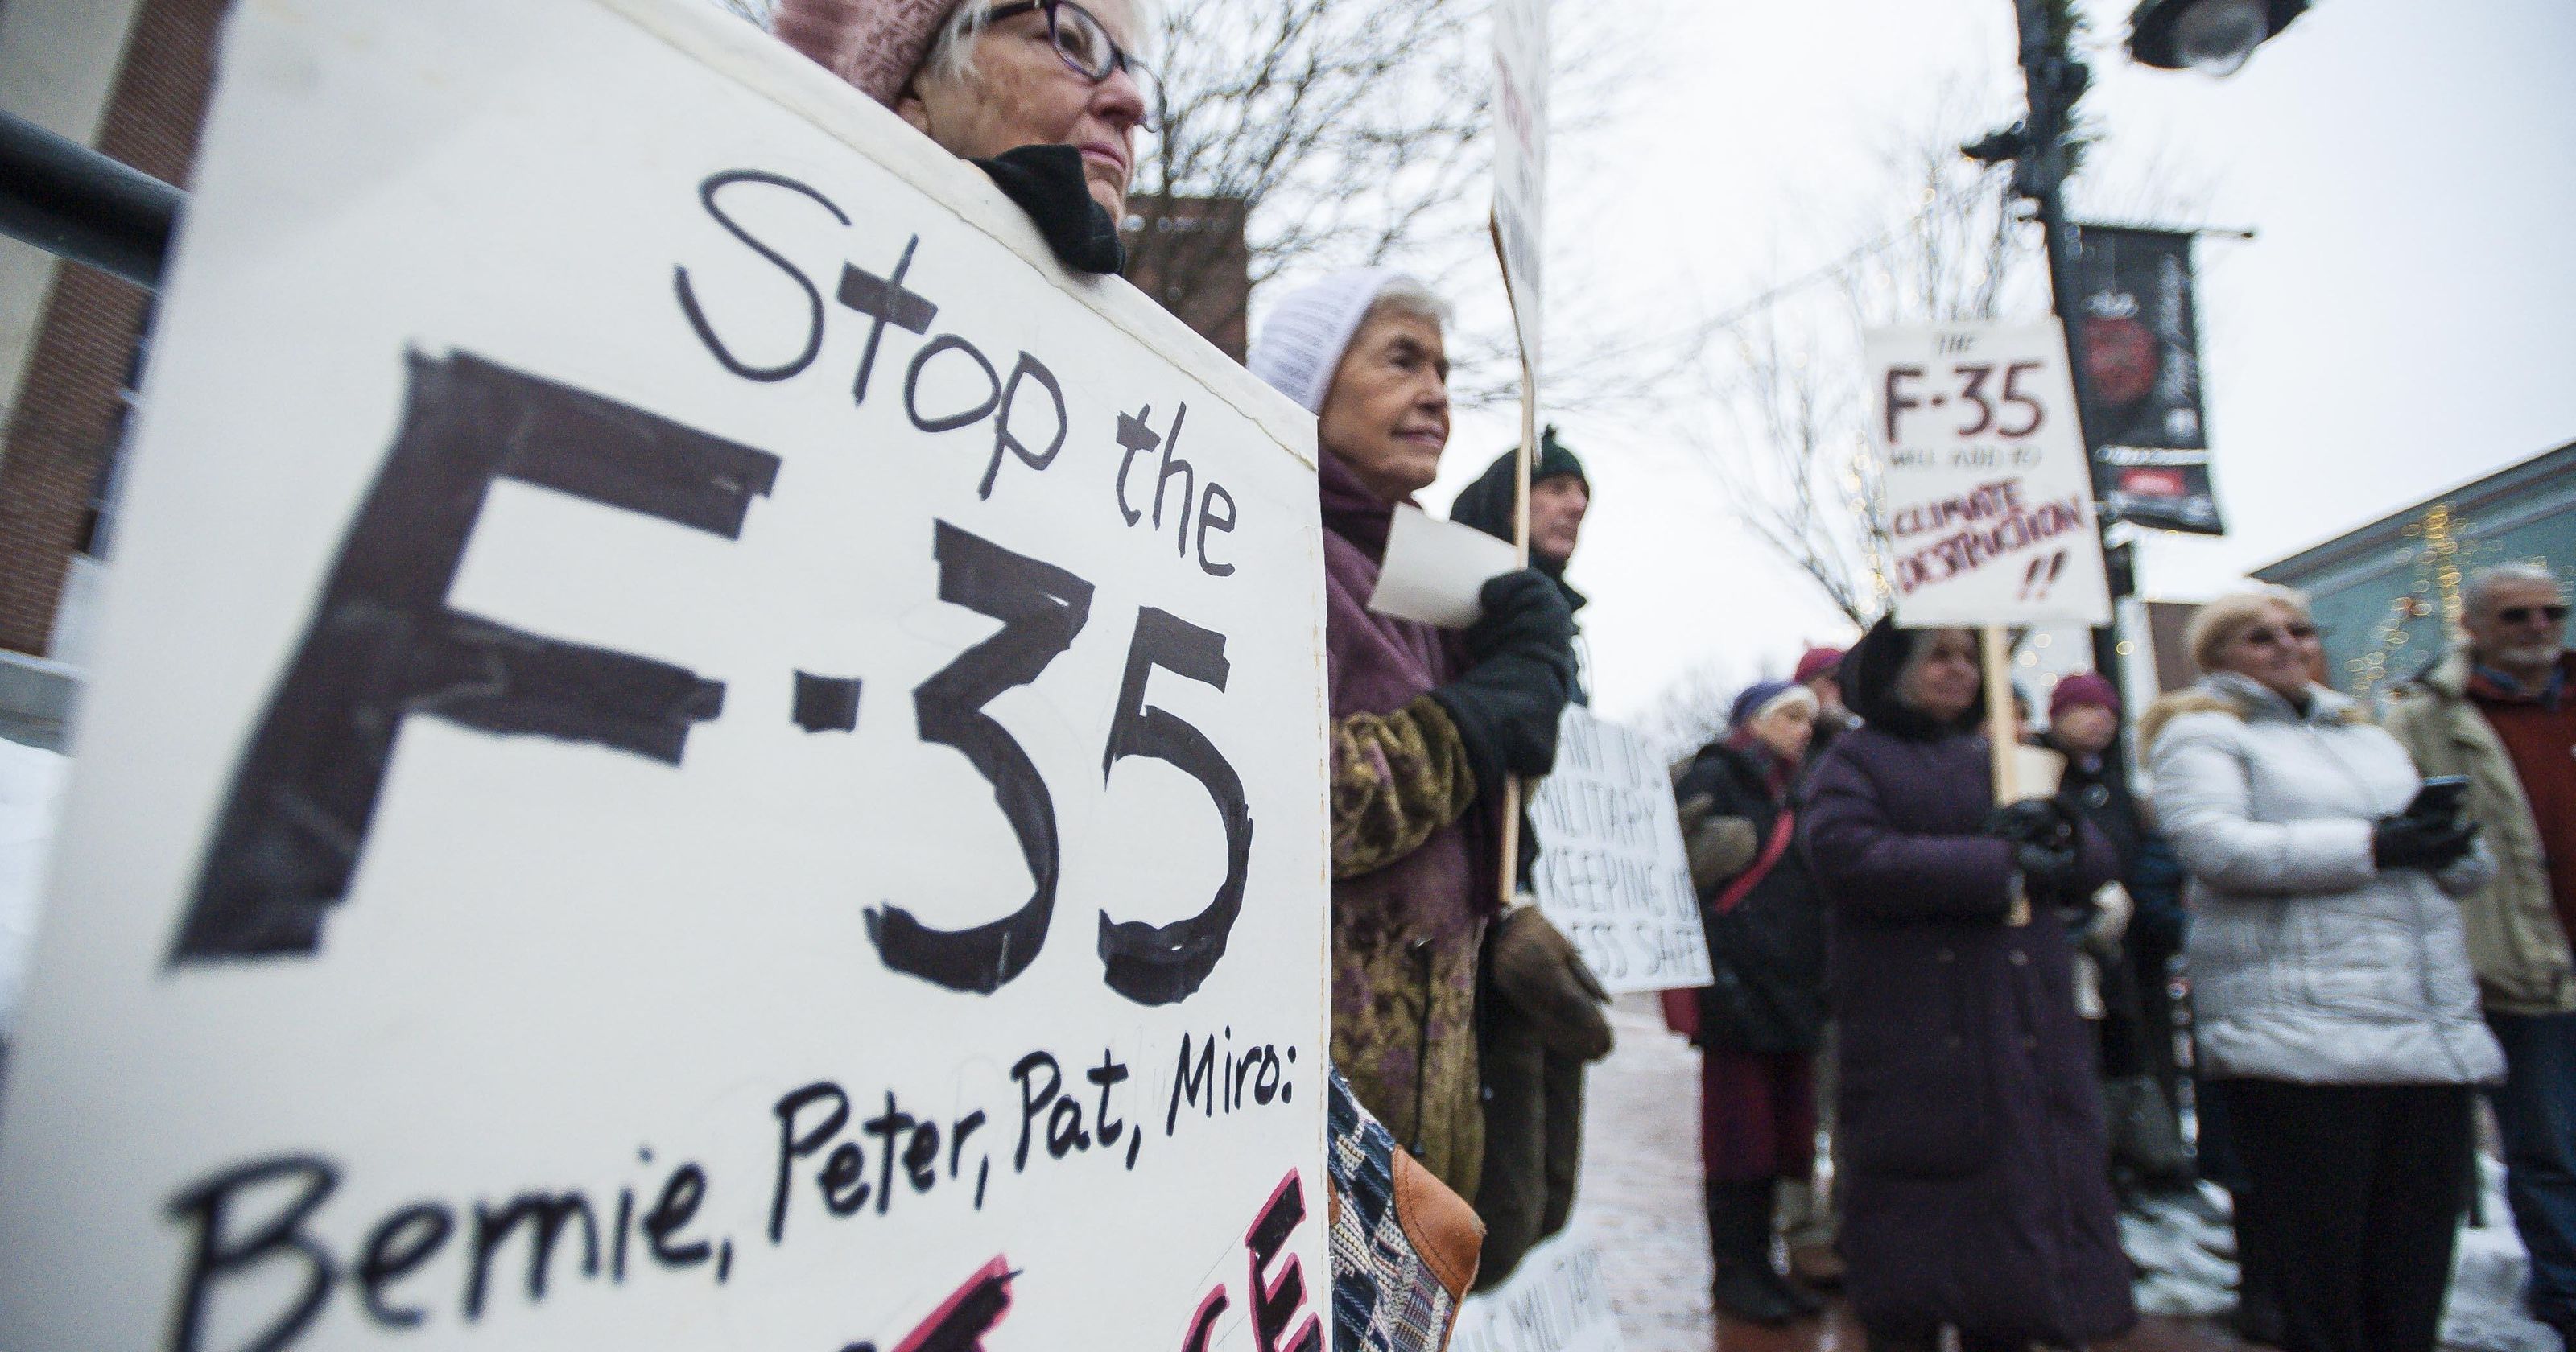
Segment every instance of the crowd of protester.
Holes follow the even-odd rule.
[[[1776,1324],[1815,1313],[1812,1285],[1841,1284],[1876,1348],[2073,1346],[2117,1336],[2137,1320],[2117,1216],[2123,1195],[2217,1179],[2234,1199],[2248,1332],[2296,1352],[2430,1352],[2471,1167],[2473,1095],[2494,1102],[2538,1319],[2576,1334],[2576,730],[2560,583],[2544,569],[2507,566],[2469,580],[2465,643],[2400,692],[2382,720],[2321,682],[2317,629],[2300,597],[2277,589],[2227,597],[2201,610],[2189,640],[2203,679],[2142,713],[2133,779],[2119,694],[2096,675],[2059,681],[2041,737],[2066,763],[2056,793],[1996,806],[1978,650],[1969,632],[1872,626],[1847,654],[1821,649],[1736,699],[1727,732],[1687,760],[1675,782],[1717,979],[1676,1014],[1702,1048],[1701,1117],[1716,1300],[1731,1315]],[[1395,508],[1432,485],[1450,434],[1445,303],[1419,281],[1375,269],[1338,274],[1271,304],[1247,364],[1316,418],[1329,647],[1332,1021],[1336,1131],[1368,1116],[1479,1219],[1417,1213],[1403,1229],[1444,1283],[1466,1270],[1489,1286],[1566,1219],[1577,1183],[1584,1065],[1610,1049],[1600,984],[1527,898],[1525,860],[1500,858],[1513,782],[1549,772],[1563,710],[1584,698],[1573,589],[1563,581],[1592,491],[1579,460],[1550,434],[1528,493],[1532,565],[1486,583],[1478,622],[1453,633],[1369,609]],[[1109,274],[1147,106],[1134,57],[1144,19],[1130,0],[783,0],[775,31],[954,155],[981,165],[1070,269]],[[1429,1346],[1442,1321],[1403,1310],[1351,1313],[1390,1269],[1344,1270],[1335,1249],[1338,1345]],[[1520,498],[1508,454],[1455,505],[1458,519],[1509,537]],[[2465,777],[2465,794],[2425,793],[2425,775]],[[1831,1198],[1818,1185],[1818,1138],[1831,1141]],[[2188,1057],[2174,976],[2189,978]]]

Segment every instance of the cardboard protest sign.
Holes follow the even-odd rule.
[[[1498,0],[1491,10],[1496,67],[1495,100],[1502,135],[1495,140],[1494,232],[1527,375],[1541,366],[1543,209],[1547,173],[1550,52],[1547,0]]]
[[[1906,628],[2110,622],[2107,579],[2061,332],[2053,324],[1958,325],[1873,332],[1865,339],[1865,367],[1873,399],[1872,434],[1883,472],[1882,508],[1897,621]]]
[[[1602,1271],[1604,1258],[1594,1242],[1579,1230],[1562,1233],[1530,1249],[1507,1282],[1462,1304],[1450,1352],[1623,1352],[1624,1345]]]
[[[659,1348],[1322,1349],[1326,1333],[1326,716],[1312,422],[1118,281],[1071,277],[988,181],[803,59],[698,0],[244,0],[235,9],[145,394],[120,554],[0,1136],[0,1346],[15,1348]]]
[[[1542,911],[1571,940],[1607,990],[1617,993],[1705,986],[1713,979],[1696,894],[1692,886],[1669,775],[1642,735],[1573,706],[1563,716],[1555,768],[1533,795],[1530,815],[1540,850],[1530,878]]]

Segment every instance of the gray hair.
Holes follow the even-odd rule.
[[[2471,573],[2463,584],[2461,594],[2464,609],[2473,614],[2481,612],[2492,593],[2501,586],[2513,584],[2529,584],[2547,586],[2555,593],[2564,594],[2564,585],[2559,576],[2545,565],[2535,561],[2516,561],[2480,568]]]
[[[1409,276],[1396,276],[1381,287],[1361,321],[1362,326],[1383,314],[1397,314],[1427,322],[1446,332],[1452,322],[1453,311],[1450,305],[1421,282]]]
[[[940,27],[919,71],[933,79],[955,83],[967,80],[975,74],[974,46],[989,24],[989,15],[995,0],[961,0]],[[1154,0],[1125,0],[1126,9],[1139,30],[1139,45],[1156,29],[1159,17]]]

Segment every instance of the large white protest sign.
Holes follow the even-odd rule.
[[[1117,281],[1070,277],[989,182],[811,64],[699,0],[241,0],[226,33],[211,120],[153,352],[101,653],[0,1127],[0,1345],[11,1349],[468,1348],[1322,1350],[1329,1325],[1323,1161],[1327,918],[1321,568],[1310,421]]]
[[[1668,773],[1642,735],[1573,706],[1564,713],[1554,771],[1539,784],[1529,811],[1540,850],[1530,878],[1541,910],[1572,942],[1611,993],[1703,986],[1713,977]]]
[[[1603,1275],[1603,1255],[1587,1235],[1576,1231],[1560,1234],[1529,1250],[1508,1280],[1493,1290],[1478,1294],[1462,1303],[1450,1352],[1624,1352],[1624,1345]]]
[[[1494,93],[1501,134],[1495,142],[1494,231],[1527,374],[1540,369],[1543,319],[1543,210],[1547,175],[1550,54],[1547,0],[1498,0],[1491,10],[1496,73]]]
[[[2109,623],[2107,584],[2086,461],[2061,333],[2052,323],[2024,325],[1958,325],[1873,332],[1865,341],[1865,367],[1873,402],[1872,437],[1880,457],[1890,580],[1898,623],[1907,627]]]

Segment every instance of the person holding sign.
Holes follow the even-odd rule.
[[[2240,1249],[2272,1282],[2290,1352],[2431,1352],[2437,1341],[2461,1201],[2471,1177],[2473,1087],[2502,1080],[2504,1056],[2482,1016],[2458,902],[2489,882],[2496,867],[2461,814],[2467,781],[2424,782],[2402,745],[2351,700],[2313,683],[2307,649],[2316,625],[2298,593],[2273,588],[2221,597],[2197,612],[2187,638],[2203,680],[2154,704],[2141,724],[2154,772],[2156,813],[2187,869],[2194,1021],[2204,1080],[2230,1122],[2246,1186],[2237,1196]]]
[[[1496,820],[1508,775],[1543,775],[1553,764],[1558,725],[1573,687],[1572,615],[1554,580],[1530,568],[1485,583],[1482,618],[1460,635],[1368,610],[1396,506],[1432,482],[1449,433],[1444,305],[1418,283],[1389,271],[1343,272],[1281,300],[1250,352],[1250,370],[1319,415],[1317,456],[1325,534],[1328,670],[1332,715],[1333,1057],[1359,1098],[1434,1175],[1473,1202],[1484,1150],[1474,1005],[1478,948],[1497,903]]]
[[[1574,946],[1535,904],[1515,905],[1488,933],[1479,1003],[1480,1051],[1487,1139],[1476,1207],[1488,1230],[1478,1288],[1489,1289],[1507,1280],[1528,1248],[1561,1230],[1570,1216],[1581,1159],[1585,1066],[1610,1054],[1614,1040],[1602,1008],[1609,998]],[[1571,611],[1579,611],[1588,600],[1564,580],[1590,501],[1590,486],[1580,460],[1546,427],[1530,471],[1528,540],[1531,566],[1555,580]],[[1507,542],[1514,539],[1519,451],[1506,451],[1452,501],[1450,519]],[[1542,844],[1538,830],[1524,821],[1515,886],[1519,897],[1535,901],[1530,874]],[[1575,704],[1589,704],[1578,672],[1570,697]]]
[[[1691,842],[1692,880],[1701,901],[1715,983],[1698,991],[1698,1045],[1702,1048],[1701,1133],[1716,1305],[1726,1315],[1776,1325],[1820,1309],[1814,1298],[1782,1277],[1770,1262],[1779,1187],[1813,1178],[1817,1129],[1814,1059],[1826,1019],[1824,973],[1826,940],[1823,906],[1806,860],[1795,846],[1794,784],[1816,728],[1819,705],[1811,690],[1792,681],[1765,681],[1746,689],[1733,703],[1728,736],[1703,748],[1675,784],[1677,798],[1706,810]]]
[[[977,163],[1030,216],[1061,262],[1080,272],[1117,273],[1125,264],[1117,232],[1136,158],[1135,135],[1149,116],[1133,51],[1140,34],[1138,16],[1125,0],[783,0],[772,22],[776,35],[900,116],[949,152]]]
[[[1905,630],[1882,618],[1847,657],[1843,684],[1864,725],[1841,736],[1801,786],[1802,836],[1835,924],[1828,983],[1840,1033],[1838,1098],[1846,1287],[1874,1349],[1929,1349],[1953,1325],[1966,1352],[2044,1344],[2071,1348],[2119,1335],[2137,1320],[2108,1177],[2107,1143],[2088,1039],[2076,1012],[2067,912],[2080,916],[2117,866],[2108,842],[2043,799],[1995,807],[1977,637],[1965,629]]]
[[[1572,611],[1581,611],[1589,599],[1565,581],[1564,574],[1579,543],[1581,527],[1591,503],[1591,485],[1578,457],[1560,441],[1552,424],[1543,431],[1537,457],[1531,464],[1528,500],[1528,538],[1531,565],[1556,581]],[[1452,502],[1451,519],[1508,542],[1514,537],[1518,449],[1504,452]],[[1574,697],[1576,704],[1589,704],[1588,695],[1578,679]]]

